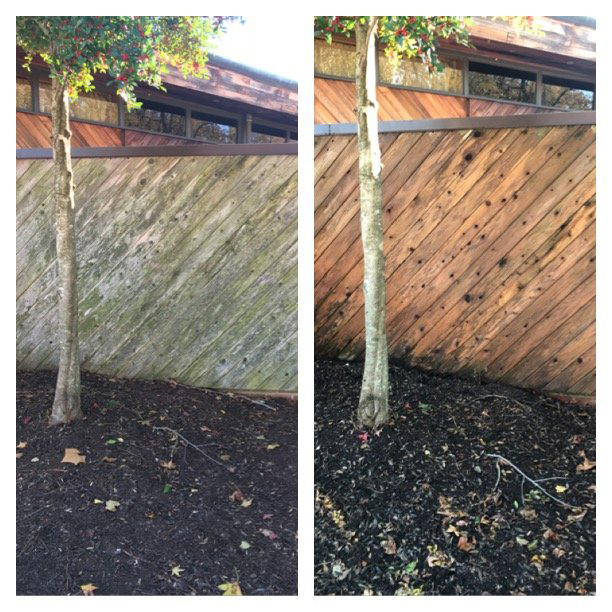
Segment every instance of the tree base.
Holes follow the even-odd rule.
[[[388,422],[390,418],[390,413],[387,399],[374,397],[371,396],[360,400],[357,412],[357,418],[360,425],[366,428],[375,428]]]
[[[80,404],[80,398],[78,395],[60,400],[58,397],[54,402],[52,412],[49,419],[49,425],[69,424],[74,421],[80,420],[84,417]]]

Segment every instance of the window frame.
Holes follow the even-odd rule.
[[[193,142],[210,142],[203,139],[195,138],[191,136],[191,111],[199,112],[219,118],[221,124],[223,119],[229,119],[237,123],[237,139],[236,144],[248,143],[247,130],[248,119],[251,115],[247,112],[234,112],[212,106],[184,100],[175,96],[166,94],[141,87],[136,87],[135,92],[136,97],[142,100],[148,100],[181,110],[185,115],[185,135],[167,134],[126,125],[127,106],[121,98],[117,98],[118,112],[118,123],[116,124],[87,119],[72,118],[73,121],[114,128],[183,139]],[[16,76],[30,80],[32,96],[32,110],[16,108],[17,112],[46,116],[51,118],[51,113],[40,111],[39,78],[48,78],[48,73],[37,68],[26,71],[17,63]],[[261,118],[255,118],[256,123],[284,131],[286,142],[290,141],[292,133],[297,136],[298,126],[276,122]],[[96,88],[102,84],[96,82]],[[224,145],[218,143],[209,143],[214,144]]]
[[[492,61],[469,52],[464,53],[459,51],[445,49],[440,52],[445,58],[462,60],[463,84],[463,91],[459,93],[436,89],[388,83],[380,79],[379,66],[379,54],[383,49],[377,40],[376,59],[376,81],[378,86],[424,93],[431,93],[477,100],[491,101],[531,107],[560,112],[577,112],[571,110],[549,106],[542,104],[543,92],[543,77],[550,77],[572,81],[578,81],[593,86],[593,102],[591,110],[596,110],[596,82],[583,74],[575,72],[543,67],[536,64],[521,64],[503,61]],[[471,94],[469,90],[469,65],[470,61],[486,65],[497,66],[517,71],[534,73],[536,77],[536,103],[522,102],[505,99]],[[319,72],[315,70],[314,77],[319,78],[349,82],[354,82],[355,78],[338,76]]]

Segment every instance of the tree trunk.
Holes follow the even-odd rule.
[[[359,161],[361,235],[364,258],[365,344],[365,365],[357,416],[360,424],[367,427],[376,427],[389,419],[388,393],[388,360],[385,321],[386,298],[385,287],[382,211],[381,159],[378,137],[378,123],[376,95],[376,55],[375,40],[378,17],[368,17],[365,23],[356,22],[356,79]]]
[[[74,191],[70,147],[71,133],[69,129],[69,101],[65,84],[58,79],[52,79],[52,105],[55,215],[56,231],[56,246],[59,276],[58,330],[59,358],[58,374],[50,424],[68,423],[82,417],[80,402],[80,366],[78,340],[78,318],[77,273],[75,234]]]

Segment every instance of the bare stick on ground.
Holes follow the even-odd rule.
[[[499,483],[500,477],[499,463],[501,462],[505,463],[511,467],[525,479],[532,483],[536,487],[548,497],[554,501],[566,507],[573,508],[578,508],[559,499],[547,492],[544,488],[540,486],[536,480],[532,479],[515,465],[507,459],[500,455],[487,453],[485,456],[497,459],[498,471],[498,480],[495,486]]]

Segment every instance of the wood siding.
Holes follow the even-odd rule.
[[[106,126],[71,119],[70,126],[72,133],[72,146],[76,148],[83,147],[138,146],[149,145],[153,146],[196,143],[201,145],[201,141],[143,132],[116,127]],[[51,146],[51,137],[52,131],[51,118],[45,115],[28,113],[16,111],[16,148],[20,149],[39,148],[47,148]]]
[[[297,387],[297,157],[293,155],[75,159],[77,246],[79,269],[81,362],[83,369],[112,376],[174,380],[196,386],[264,391],[295,391]],[[27,370],[57,367],[56,327],[57,280],[52,209],[52,160],[17,160],[17,365]]]
[[[390,355],[409,363],[444,372],[481,375],[528,388],[593,395],[595,391],[595,126],[555,126],[545,127],[392,133],[381,134],[387,288],[387,320]],[[357,148],[355,135],[335,135],[315,138],[315,350],[319,356],[362,359],[364,346],[361,244],[359,222]]]
[[[491,101],[444,94],[415,91],[392,87],[378,86],[377,91],[379,107],[379,117],[380,121],[398,120],[452,118],[472,116],[484,116],[518,114],[528,114],[538,112],[550,112],[547,109],[501,101]],[[355,106],[355,90],[353,82],[330,78],[315,78],[315,123],[320,124],[352,123],[356,121],[354,110]]]

